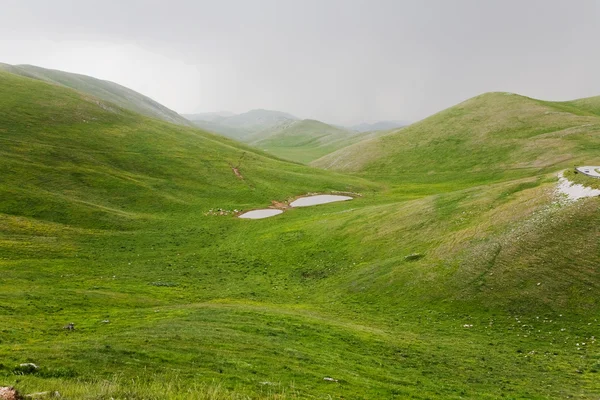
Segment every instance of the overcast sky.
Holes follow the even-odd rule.
[[[413,0],[209,0],[1,0],[0,23],[0,62],[15,64],[24,63],[86,74],[114,81],[143,93],[181,113],[226,110],[240,113],[255,108],[277,109],[303,117],[344,124],[389,119],[415,121],[472,96],[488,91],[509,91],[543,99],[564,100],[600,94],[600,0],[489,0]]]

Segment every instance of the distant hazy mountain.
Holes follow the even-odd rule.
[[[79,91],[113,103],[127,109],[147,116],[182,125],[192,126],[192,123],[174,111],[166,107],[146,96],[113,82],[98,79],[83,75],[38,67],[29,65],[10,65],[0,63],[0,68],[9,72],[27,77],[36,79],[74,89]]]
[[[302,120],[288,113],[273,110],[255,109],[242,114],[232,115],[226,112],[187,114],[184,115],[200,128],[245,142],[282,158],[304,163],[308,163],[335,151],[365,139],[377,136],[379,131],[404,125],[397,121],[380,122],[375,124],[363,124],[352,129],[345,127],[328,124],[320,121],[308,119]]]
[[[191,114],[181,114],[186,118],[191,121],[207,121],[209,122],[218,121],[227,117],[230,117],[235,115],[234,113],[226,111],[222,111],[218,112],[210,112]]]
[[[550,167],[558,170],[573,160],[598,159],[598,126],[600,122],[600,97],[583,99],[566,102],[548,102],[505,92],[495,92],[480,95],[449,108],[419,122],[402,129],[386,133],[371,140],[346,147],[315,161],[313,165],[342,172],[359,173],[364,176],[371,174],[381,179],[402,180],[401,176],[415,176],[424,172],[432,174],[451,174],[450,170],[460,172],[460,179],[468,179],[482,169],[489,169],[489,176],[519,169],[541,171]]]
[[[298,118],[290,114],[278,111],[259,109],[252,110],[245,113],[232,116],[221,120],[220,123],[229,126],[244,129],[253,133],[272,128],[285,122],[289,121],[298,120]]]
[[[393,129],[403,127],[409,125],[409,123],[402,121],[381,121],[371,124],[367,123],[363,123],[356,125],[350,127],[350,129],[360,132],[378,131],[385,130]]]
[[[366,134],[331,125],[315,120],[306,119],[304,120],[288,120],[270,129],[264,130],[248,138],[248,142],[254,146],[280,157],[299,162],[307,163],[339,149],[362,140]]]
[[[258,133],[292,121],[298,120],[298,118],[290,114],[278,111],[259,109],[240,114],[227,116],[215,115],[220,113],[208,113],[192,114],[196,116],[205,115],[207,119],[202,120],[200,116],[192,118],[195,125],[204,129],[240,140],[245,141],[252,136]]]
[[[191,122],[197,127],[206,131],[218,134],[232,138],[237,140],[244,141],[247,136],[251,135],[251,133],[243,129],[225,125],[220,123],[221,120],[206,121],[204,120],[192,120]]]

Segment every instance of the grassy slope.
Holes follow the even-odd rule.
[[[359,134],[314,120],[300,120],[287,123],[268,130],[262,131],[246,140],[252,145],[280,157],[303,163],[307,163],[339,149],[368,137],[369,133]]]
[[[89,76],[42,68],[29,65],[18,65],[14,66],[0,63],[0,69],[6,70],[12,73],[68,87],[98,98],[118,105],[124,108],[150,117],[155,118],[185,126],[192,126],[191,122],[180,115],[148,97],[134,91],[130,89],[109,81],[101,80]]]
[[[600,179],[593,177],[588,176],[577,171],[573,167],[573,169],[566,170],[563,174],[566,178],[572,182],[588,187],[596,189],[600,189]]]
[[[193,121],[195,125],[203,129],[223,135],[241,141],[248,142],[252,136],[259,132],[269,130],[282,124],[285,124],[298,119],[294,116],[283,112],[270,110],[256,109],[245,113],[219,118],[211,121],[197,120]]]
[[[0,186],[0,360],[0,384],[16,384],[23,392],[58,390],[67,398],[114,399],[213,398],[461,398],[596,398],[600,388],[597,378],[600,362],[594,337],[599,329],[597,295],[600,246],[598,199],[589,199],[570,206],[553,203],[549,190],[555,179],[543,174],[453,190],[431,195],[437,184],[410,183],[386,189],[359,180],[286,163],[205,133],[142,118],[107,104],[100,105],[71,91],[0,73],[0,110],[10,110],[0,126],[2,175]],[[353,201],[285,212],[282,216],[255,222],[204,214],[209,208],[251,208],[305,191],[356,190],[365,195]],[[34,374],[15,375],[15,366],[22,362],[37,362],[42,368]],[[244,152],[241,181],[234,177],[228,162],[238,162]],[[67,321],[76,323],[73,333],[60,329]],[[416,251],[424,256],[412,262],[404,257]],[[328,375],[340,381],[324,381]]]
[[[340,171],[353,172],[390,181],[446,182],[450,179],[468,185],[488,179],[496,180],[511,177],[521,177],[566,166],[590,163],[597,159],[598,145],[597,136],[600,129],[600,118],[594,111],[593,102],[584,100],[564,103],[551,103],[506,93],[490,93],[473,98],[399,131],[345,148],[315,161],[314,165]],[[591,109],[582,105],[590,103]]]
[[[250,134],[242,128],[232,127],[220,124],[219,121],[214,121],[192,120],[192,123],[197,127],[201,129],[231,138],[237,140],[242,140]]]
[[[600,116],[600,96],[585,98],[567,102],[560,103],[565,107],[574,107],[575,109],[584,110],[593,114]]]

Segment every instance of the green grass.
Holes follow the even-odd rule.
[[[591,100],[562,103],[546,102],[508,93],[488,93],[466,101],[401,130],[344,148],[315,161],[314,165],[334,170],[349,172],[393,183],[416,182],[453,182],[462,186],[534,175],[597,160],[599,147],[600,117],[583,104],[594,104]]]
[[[572,182],[588,187],[596,189],[600,189],[600,179],[593,177],[588,176],[575,170],[575,168],[572,168],[565,171],[563,175]]]
[[[419,174],[417,166],[394,179],[385,171],[365,171],[360,178],[282,161],[263,152],[205,132],[148,119],[66,89],[0,72],[0,171],[0,385],[15,385],[22,393],[60,391],[62,398],[81,399],[412,398],[416,399],[597,398],[599,393],[598,308],[600,225],[597,197],[570,204],[555,203],[551,193],[563,155],[556,148],[556,165],[499,172],[506,161],[528,165],[537,159],[537,151],[517,149],[487,160],[493,171],[477,168],[487,150],[463,160],[452,160],[451,151],[442,145],[421,150],[450,168],[439,174]],[[308,192],[358,191],[356,200],[308,208],[290,209],[278,217],[255,221],[206,214],[209,209],[253,209]],[[585,160],[599,144],[593,135],[575,136],[569,148],[573,159]],[[23,375],[18,365],[33,361],[41,369]],[[519,138],[530,137],[535,129],[527,127],[525,132],[511,131],[504,135]],[[244,180],[234,175],[231,166],[238,166]],[[76,324],[73,332],[62,328],[69,322]]]
[[[280,111],[256,109],[241,114],[237,114],[216,119],[209,121],[194,118],[193,122],[197,127],[241,141],[245,142],[249,142],[254,135],[258,135],[262,132],[269,132],[279,126],[288,124],[298,119],[294,116]]]
[[[282,158],[306,164],[342,148],[374,136],[375,134],[370,132],[364,133],[358,133],[330,125],[314,120],[293,121],[261,132],[245,140],[256,147]]]
[[[180,115],[155,101],[141,94],[113,82],[98,79],[88,76],[61,71],[42,68],[30,65],[10,65],[0,63],[0,70],[5,70],[12,73],[70,88],[95,97],[118,105],[131,111],[150,117],[185,126],[193,126],[193,124]]]

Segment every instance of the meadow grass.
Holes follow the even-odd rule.
[[[86,94],[120,106],[131,111],[150,117],[185,126],[193,126],[192,123],[174,111],[141,94],[113,82],[98,79],[88,76],[29,65],[10,65],[0,63],[0,70],[4,70],[12,73],[62,86],[73,89]]]
[[[579,165],[593,165],[598,162],[600,119],[598,115],[589,111],[586,104],[596,104],[590,101],[561,103],[546,102],[508,93],[488,93],[466,101],[403,129],[343,148],[312,163],[317,166],[333,170],[349,172],[370,178],[398,184],[413,183],[480,184],[514,178],[531,176]]]
[[[574,183],[580,184],[584,186],[596,189],[600,189],[600,179],[593,177],[588,176],[579,172],[573,168],[571,169],[567,169],[563,174],[565,178]]]
[[[600,223],[597,198],[562,204],[552,196],[558,170],[545,166],[500,171],[505,160],[529,165],[531,153],[522,149],[489,160],[492,169],[477,169],[485,151],[469,160],[454,160],[441,145],[425,152],[456,169],[418,176],[417,168],[396,175],[349,176],[283,161],[262,152],[204,132],[148,119],[68,90],[0,72],[0,109],[5,111],[0,127],[0,348],[0,385],[13,385],[23,393],[60,391],[62,398],[81,399],[412,398],[416,399],[595,398],[600,394],[597,302]],[[243,220],[209,210],[241,210],[268,206],[272,200],[284,201],[306,192],[360,192],[355,200],[287,211],[279,216],[262,220]],[[588,153],[574,141],[572,157],[586,158]],[[20,363],[38,364],[37,370],[19,368]],[[239,165],[243,180],[234,174],[230,165]],[[563,128],[570,124],[556,121],[553,126]],[[62,329],[73,322],[75,330]],[[531,134],[512,132],[515,137]],[[594,145],[594,137],[583,134]]]
[[[299,121],[293,121],[286,125],[263,131],[245,140],[256,147],[284,159],[307,164],[337,150],[371,137],[374,137],[382,133],[376,132],[357,133],[343,128],[330,125],[314,120],[303,120]]]

